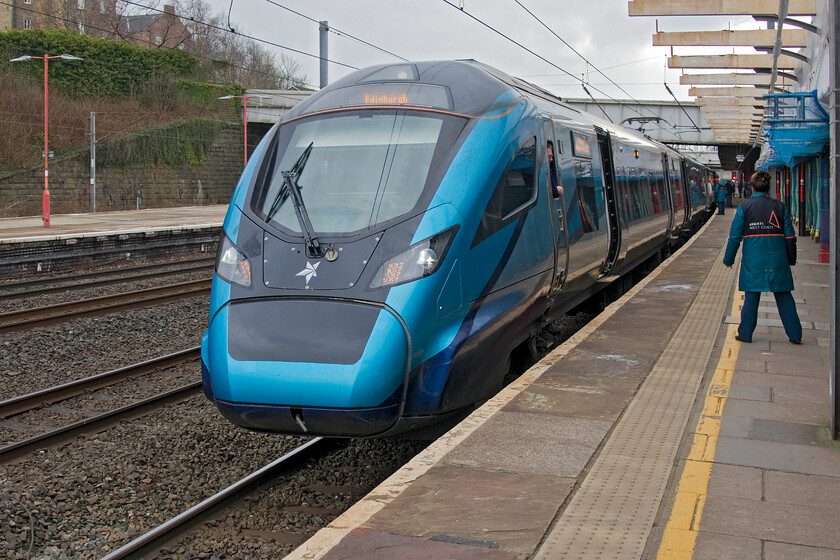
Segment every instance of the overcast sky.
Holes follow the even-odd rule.
[[[284,6],[317,20],[326,20],[336,31],[349,34],[408,60],[473,58],[541,86],[560,96],[570,98],[587,97],[578,78],[585,80],[592,95],[598,98],[672,100],[663,83],[667,83],[680,100],[688,100],[688,87],[679,85],[680,70],[665,70],[670,48],[651,46],[658,20],[648,17],[629,17],[627,0],[448,0],[422,0],[233,0],[230,16],[231,26],[241,32],[314,55],[310,57],[282,50],[301,64],[310,85],[319,85],[319,38],[318,25],[279,6]],[[329,59],[357,68],[378,64],[399,62],[400,59],[333,32],[329,34]],[[767,27],[746,16],[734,17],[658,18],[661,31],[743,29]],[[549,61],[542,60],[466,15],[471,14]],[[231,0],[208,0],[214,11],[227,17]],[[354,69],[330,63],[330,82],[350,72]],[[675,54],[722,54],[730,51],[681,48]],[[588,64],[553,34],[559,36],[592,64]],[[544,23],[548,30],[524,8]]]

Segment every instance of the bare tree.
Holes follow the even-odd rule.
[[[271,89],[300,89],[306,87],[307,78],[298,62],[286,54],[273,52],[263,45],[229,30],[226,14],[214,13],[206,0],[152,0],[143,6],[124,0],[48,0],[57,3],[61,2],[68,29],[75,27],[81,33],[99,37],[125,40],[153,48],[177,48],[185,50],[199,59],[196,80],[215,83],[236,83],[245,87]]]
[[[237,83],[245,87],[273,89],[292,89],[304,87],[307,80],[300,64],[283,53],[277,55],[264,46],[252,40],[227,30],[227,17],[223,14],[213,14],[205,0],[176,0],[176,11],[180,14],[192,37],[191,45],[185,49],[199,58],[200,72],[203,80],[218,83]]]

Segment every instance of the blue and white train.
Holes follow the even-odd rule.
[[[513,353],[534,342],[542,327],[643,262],[665,253],[697,228],[709,212],[712,176],[709,170],[659,143],[571,108],[543,90],[472,60],[384,65],[360,70],[321,90],[291,110],[263,139],[243,172],[226,217],[213,280],[209,325],[201,341],[204,392],[231,422],[254,430],[329,436],[384,436],[415,429],[464,413],[500,390]]]

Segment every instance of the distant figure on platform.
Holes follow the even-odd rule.
[[[726,186],[722,183],[718,183],[715,189],[715,201],[717,205],[718,209],[717,215],[724,215],[725,211],[726,191]]]
[[[723,261],[724,265],[731,268],[742,239],[744,244],[739,279],[739,290],[744,291],[744,304],[741,310],[741,319],[736,339],[747,343],[751,342],[756,325],[761,292],[773,292],[783,326],[791,343],[801,344],[802,328],[791,292],[794,288],[791,266],[796,263],[796,235],[787,209],[784,204],[769,197],[770,175],[767,171],[758,171],[752,175],[749,185],[754,192],[753,196],[739,205],[734,216]]]
[[[730,181],[726,183],[726,190],[725,207],[733,207],[733,195],[735,190],[734,183]]]

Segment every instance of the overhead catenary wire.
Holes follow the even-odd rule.
[[[529,48],[477,17],[467,11],[462,7],[457,6],[449,0],[442,0],[443,2],[469,17],[478,23],[497,34],[529,53],[569,76],[581,84],[585,84],[586,82],[572,73],[556,64]],[[621,105],[627,106],[627,108],[643,117],[642,113],[633,107],[616,99],[600,89],[593,86],[594,89],[607,98]],[[656,123],[659,128],[666,131],[660,124]]]
[[[302,55],[310,58],[321,59],[319,55],[297,49],[271,41],[250,35],[231,29],[227,29],[221,26],[198,20],[191,17],[185,17],[182,19],[188,19],[195,22],[213,29],[240,36],[248,39]],[[121,0],[126,4],[136,6],[148,10],[164,14],[164,10],[145,5],[140,3],[129,0]],[[355,70],[359,69],[358,67],[330,59],[325,59],[327,62]]]
[[[559,35],[541,19],[518,0],[514,0],[517,4],[541,25],[571,50],[575,54],[585,62],[588,66],[592,66],[596,71],[626,95],[634,102],[641,106],[641,103],[622,87],[608,76],[564,39]],[[587,93],[606,116],[606,112],[596,103],[594,98],[585,87],[585,83],[592,83],[581,80],[584,85],[584,89]],[[654,116],[658,116],[651,109],[646,110]],[[607,117],[612,123],[612,118]],[[664,128],[658,125],[664,132]],[[605,93],[599,90],[600,93]]]
[[[656,55],[658,56],[649,57],[628,62],[618,64],[611,66],[604,67],[602,70],[608,70],[620,67],[626,66],[660,58],[660,55]],[[556,74],[531,74],[529,75],[524,75],[521,77],[525,78],[550,77],[554,77]],[[650,85],[646,83],[642,83],[645,85]]]
[[[77,25],[82,23],[80,20],[64,17],[47,12],[37,10],[30,7],[14,4],[17,10],[24,11],[34,14],[46,16],[69,23]],[[237,64],[231,64],[232,67],[265,76],[275,78],[284,78],[285,76],[268,72]],[[114,29],[108,29],[88,24],[85,25],[87,29],[109,33],[113,33]],[[129,69],[137,70],[139,68],[131,65],[116,63],[109,63],[108,66],[118,66]],[[214,58],[193,53],[189,53],[194,57],[212,62],[217,61]],[[0,5],[12,7],[13,3],[9,0],[0,0]],[[192,18],[184,18],[202,25],[211,25],[199,20]],[[313,89],[318,89],[315,85],[303,82],[304,85]],[[217,26],[211,26],[215,29],[229,33],[229,31]],[[294,99],[294,98],[280,95],[285,98]],[[85,61],[89,64],[92,61]],[[202,33],[194,33],[200,35]]]
[[[690,121],[699,134],[702,134],[702,132],[698,125],[696,124],[682,105],[676,97],[670,88],[667,83],[664,83],[665,88],[674,99],[679,107]]]
[[[394,53],[369,42],[354,36],[331,25],[327,29],[328,31],[337,35],[349,38],[374,49],[404,61],[408,62],[409,60],[401,56]],[[288,11],[312,22],[320,25],[321,22],[313,18],[279,3],[274,0],[265,0],[270,4]]]
[[[592,95],[587,88],[585,84],[581,84],[585,92],[595,104],[601,111],[608,120],[612,123],[614,123],[607,113],[606,112]]]
[[[457,6],[449,0],[443,0],[443,2],[469,17],[480,24],[531,54],[576,80],[580,82],[581,80],[572,73],[561,67],[529,48],[475,16],[464,9],[463,6]]]

